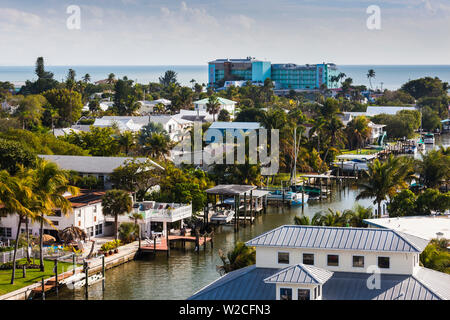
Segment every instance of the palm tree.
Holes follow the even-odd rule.
[[[206,107],[207,112],[213,115],[213,121],[215,121],[215,115],[219,112],[220,108],[220,103],[217,97],[216,96],[212,96],[210,97],[209,97]]]
[[[91,77],[89,73],[88,73],[84,75],[83,80],[85,83],[89,83],[91,81]]]
[[[139,243],[140,243],[141,237],[140,225],[138,224],[138,220],[141,220],[141,222],[144,218],[143,214],[135,212],[130,215],[130,216],[134,221],[135,226],[135,230],[137,230],[138,234]]]
[[[116,82],[115,75],[114,73],[110,73],[108,76],[107,83],[111,85],[112,84],[114,84]]]
[[[358,203],[357,202],[352,210],[348,210],[348,213],[350,217],[350,222],[351,226],[356,227],[367,227],[367,225],[363,220],[372,218],[373,213],[373,209],[371,206],[366,208]]]
[[[367,78],[369,79],[370,86],[372,90],[372,84],[371,79],[374,78],[375,78],[375,71],[373,69],[369,69],[367,74]]]
[[[317,226],[322,225],[321,222],[322,214],[319,212],[317,212],[313,217],[311,220],[308,216],[305,216],[303,215],[299,217],[297,216],[294,217],[294,224],[297,225],[313,225]]]
[[[226,256],[220,249],[219,252],[219,256],[223,263],[223,266],[217,266],[217,270],[220,274],[224,274],[256,263],[256,252],[254,247],[250,247],[246,246],[244,242],[237,242],[233,250],[228,252]]]
[[[420,175],[420,179],[422,180],[424,185],[429,188],[434,188],[438,186],[443,181],[449,179],[450,175],[450,156],[445,154],[447,151],[443,149],[439,150],[432,150],[427,153],[422,155],[421,159],[416,162],[417,171]]]
[[[129,155],[130,150],[136,143],[136,138],[134,133],[130,131],[125,131],[119,135],[118,140],[120,147],[123,148],[126,155]]]
[[[29,181],[26,182],[10,175],[5,169],[0,172],[0,202],[1,206],[0,211],[0,215],[12,215],[17,214],[19,219],[16,236],[13,258],[13,267],[11,279],[11,284],[14,284],[15,279],[16,259],[21,225],[24,219],[34,218],[34,213],[27,208],[29,199],[33,196],[31,189],[28,185]]]
[[[144,146],[144,148],[150,155],[151,156],[158,159],[164,159],[169,153],[170,155],[171,144],[169,136],[163,133],[153,133],[150,137],[146,139]]]
[[[359,183],[359,186],[362,190],[355,199],[357,200],[369,198],[374,198],[373,203],[378,205],[378,216],[381,216],[381,202],[394,195],[399,188],[406,186],[406,180],[410,178],[411,169],[402,158],[395,158],[391,155],[385,162],[380,162],[379,159],[375,159],[373,163],[368,165],[368,170],[364,171],[365,177],[362,183]]]
[[[361,148],[366,140],[370,137],[371,133],[371,129],[368,125],[370,121],[365,117],[363,115],[351,120],[347,125],[345,129],[347,136],[347,140],[349,145],[349,149],[352,150],[356,146],[357,148]]]
[[[103,197],[102,201],[103,213],[109,216],[113,216],[115,220],[115,236],[116,241],[118,238],[118,229],[119,225],[118,220],[118,216],[131,212],[132,208],[132,199],[127,191],[114,189],[112,190],[108,190]]]
[[[72,213],[72,206],[70,201],[64,196],[68,193],[75,196],[79,193],[79,188],[76,187],[69,184],[69,174],[66,170],[61,170],[56,164],[39,158],[35,167],[30,173],[33,179],[32,188],[32,192],[37,197],[36,201],[31,208],[36,214],[35,218],[40,222],[40,270],[44,273],[43,250],[43,242],[44,222],[52,226],[52,222],[45,217],[54,215],[55,209],[59,209],[61,213],[67,215]]]

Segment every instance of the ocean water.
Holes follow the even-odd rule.
[[[158,82],[158,78],[167,70],[171,69],[178,73],[178,81],[184,85],[190,85],[190,81],[193,79],[200,83],[207,83],[207,65],[195,65],[189,66],[175,65],[171,66],[167,65],[159,66],[47,66],[47,70],[53,72],[57,80],[64,80],[70,67],[75,70],[78,78],[79,79],[89,72],[92,81],[96,81],[106,79],[109,73],[113,73],[120,78],[126,76],[131,79],[140,83]],[[443,80],[450,83],[450,65],[338,65],[338,69],[353,79],[353,83],[369,86],[369,82],[366,75],[369,69],[374,69],[376,74],[376,78],[372,80],[373,88],[399,89],[404,82],[426,76],[437,77]],[[0,81],[10,81],[17,85],[21,85],[27,80],[35,80],[34,66],[0,66]]]

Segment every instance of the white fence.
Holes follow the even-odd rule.
[[[0,252],[0,263],[5,263],[10,262],[13,260],[14,250],[10,250],[12,251]],[[62,250],[54,250],[53,248],[49,247],[44,247],[43,249],[43,253],[44,257],[53,256],[58,256],[64,253]],[[17,249],[16,260],[23,259],[21,258],[26,258],[27,255],[25,246]],[[30,254],[30,258],[39,258],[39,247],[36,247],[31,250]],[[65,255],[68,252],[64,252]]]

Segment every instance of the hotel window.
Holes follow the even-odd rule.
[[[364,266],[364,256],[353,256],[353,267],[358,267],[363,268]]]
[[[314,254],[305,254],[307,253],[303,254],[303,264],[308,265],[314,265]]]
[[[339,264],[339,256],[337,255],[327,255],[327,265],[330,266],[338,266]]]
[[[292,289],[290,288],[280,288],[280,300],[292,300]]]
[[[378,266],[379,268],[383,268],[387,269],[390,268],[390,258],[388,257],[378,257]]]
[[[289,253],[285,252],[278,252],[278,263],[281,264],[289,264]]]
[[[310,300],[310,290],[308,289],[298,289],[298,300]]]

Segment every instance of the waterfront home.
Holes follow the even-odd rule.
[[[99,107],[102,111],[106,111],[107,110],[114,105],[114,102],[112,101],[106,100],[108,101],[100,101],[99,103]],[[88,102],[83,106],[82,111],[90,111],[89,106],[89,102]]]
[[[54,209],[55,215],[46,217],[52,222],[53,226],[46,223],[44,225],[44,234],[49,234],[59,240],[58,232],[70,226],[75,226],[85,231],[88,238],[92,238],[110,235],[113,235],[114,229],[113,223],[105,221],[102,208],[102,198],[105,192],[97,191],[82,190],[79,195],[73,196],[68,193],[65,196],[70,202],[73,209],[73,214],[67,215],[62,214],[60,209]],[[9,239],[13,239],[17,233],[18,219],[18,215],[9,215],[0,219],[0,238]],[[40,222],[31,222],[29,225],[29,233],[36,236],[39,236]],[[21,233],[25,233],[25,224],[21,225]]]
[[[424,268],[419,265],[419,255],[425,248],[429,241],[402,232],[386,229],[284,225],[263,234],[245,243],[256,248],[256,264],[230,272],[194,294],[188,299],[199,300],[351,300],[431,300],[450,299],[450,275]]]
[[[140,226],[141,236],[146,237],[151,235],[154,230],[153,226],[156,224],[162,224],[162,230],[161,235],[166,236],[169,231],[168,225],[180,221],[181,228],[183,228],[183,220],[192,217],[192,204],[166,203],[161,203],[153,201],[145,201],[143,202],[138,202],[133,205],[133,211],[128,215],[119,216],[119,222],[135,222],[131,215],[134,213],[138,213],[142,215],[142,219],[137,221]],[[110,222],[114,222],[114,217],[106,217],[106,221]]]
[[[222,110],[226,110],[230,114],[230,118],[234,120],[235,112],[235,107],[237,103],[237,102],[227,99],[220,97],[217,98],[217,99],[220,105],[219,112]],[[209,101],[209,98],[205,98],[205,99],[194,101],[194,108],[197,112],[197,110],[202,111],[207,111],[207,105]]]
[[[420,238],[429,240],[437,238],[441,238],[450,239],[450,218],[448,215],[438,216],[418,216],[396,217],[365,219],[364,222],[368,224],[369,227],[374,228],[383,228],[390,229],[410,234]]]
[[[110,176],[115,169],[134,159],[143,163],[149,160],[152,167],[148,169],[156,168],[165,169],[155,162],[143,157],[136,158],[128,157],[105,157],[83,156],[61,155],[38,155],[39,157],[56,163],[61,169],[73,171],[84,177],[87,176],[93,176],[100,180],[100,183],[103,183],[105,189],[109,189],[113,186],[110,180]]]
[[[138,132],[145,126],[151,122],[161,124],[163,128],[167,133],[172,141],[180,141],[183,134],[185,134],[189,127],[193,125],[193,121],[186,120],[179,116],[165,115],[152,115],[148,116],[104,116],[101,118],[96,119],[93,125],[95,127],[111,127],[115,124],[121,132],[127,131]]]

